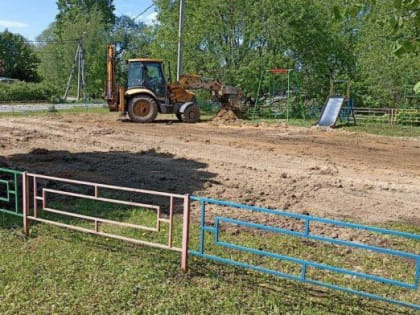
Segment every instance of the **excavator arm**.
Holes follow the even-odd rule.
[[[125,100],[124,96],[126,91],[126,87],[118,86],[116,78],[115,70],[116,64],[116,57],[115,46],[110,43],[107,47],[107,59],[106,70],[105,93],[105,98],[107,102],[110,111],[118,111],[122,112],[125,111]]]
[[[190,90],[201,89],[208,90],[212,95],[218,99],[222,107],[226,109],[231,109],[235,111],[242,111],[242,104],[243,94],[242,90],[236,87],[224,85],[220,80],[211,78],[205,78],[201,76],[193,74],[184,74],[180,76],[180,80],[173,85],[181,87],[184,89],[192,89]]]
[[[109,107],[111,111],[118,109],[118,95],[115,74],[115,47],[112,45],[108,45],[107,50],[107,67],[105,87],[105,97]]]

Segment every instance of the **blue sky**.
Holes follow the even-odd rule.
[[[54,21],[57,11],[56,0],[0,0],[0,33],[7,28],[10,32],[22,34],[27,40],[34,40],[41,32],[47,28],[50,23]],[[116,8],[115,15],[127,15],[131,17],[135,17],[145,9],[152,4],[152,0],[114,0],[114,4]],[[151,8],[138,19],[145,22],[150,22],[153,17],[154,10]]]

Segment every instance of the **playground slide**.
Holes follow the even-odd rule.
[[[326,103],[324,106],[322,111],[321,116],[316,125],[321,126],[326,126],[330,127],[334,126],[336,122],[341,109],[344,103],[344,97],[340,97],[336,96],[334,97],[330,97],[328,98]]]

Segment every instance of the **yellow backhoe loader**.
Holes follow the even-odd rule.
[[[208,90],[219,100],[222,107],[226,108],[231,107],[235,107],[242,95],[241,90],[237,88],[223,85],[219,80],[213,79],[205,79],[196,75],[183,75],[178,82],[170,83],[165,79],[163,68],[163,60],[157,59],[142,58],[128,59],[127,87],[118,87],[116,83],[115,70],[115,49],[114,45],[108,45],[107,54],[107,74],[105,91],[105,95],[110,111],[118,111],[128,113],[129,118],[134,122],[145,123],[154,121],[158,113],[168,114],[173,113],[181,121],[192,123],[200,120],[200,112],[196,101],[195,94],[189,89],[204,89]]]

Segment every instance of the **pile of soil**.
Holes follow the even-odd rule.
[[[236,121],[240,119],[240,118],[237,113],[236,113],[231,109],[222,108],[213,119],[213,121],[228,122]]]

